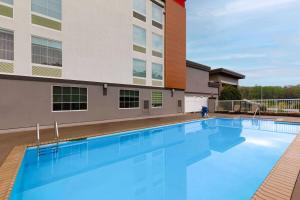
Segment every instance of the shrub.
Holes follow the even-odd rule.
[[[222,100],[241,100],[241,94],[238,88],[237,88],[233,86],[225,86],[221,92],[220,95],[219,99]]]

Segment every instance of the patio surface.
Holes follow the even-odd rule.
[[[70,139],[95,136],[98,135],[104,135],[122,131],[144,128],[149,127],[175,123],[194,120],[199,118],[199,114],[185,114],[187,115],[182,115],[167,117],[134,120],[126,121],[105,123],[90,125],[86,125],[60,128],[59,130],[61,139]],[[12,155],[8,156],[8,155],[14,148],[14,151],[18,151],[17,146],[21,145],[25,145],[34,144],[36,140],[36,134],[34,130],[32,131],[28,131],[3,134],[0,134],[0,164],[1,168],[7,166],[1,166],[4,162],[7,157],[8,161]],[[41,142],[45,142],[45,143],[53,141],[54,135],[53,129],[45,129],[40,131],[41,137]],[[270,116],[261,116],[264,118],[272,119],[277,121],[296,122],[300,123],[300,117],[292,117]],[[300,200],[300,176],[297,182],[294,188],[292,200]],[[252,116],[246,115],[218,114],[214,113],[209,115],[212,117],[250,117]],[[300,134],[296,142],[292,144],[295,150],[300,148]],[[0,191],[1,189],[1,184],[8,181],[0,177]],[[269,198],[259,198],[262,199],[280,199],[279,196],[272,198],[272,196]],[[11,169],[12,173],[17,169]],[[14,156],[11,160],[15,162]],[[22,148],[18,150],[22,153]],[[299,175],[299,167],[297,173]],[[15,163],[14,166],[18,166]]]

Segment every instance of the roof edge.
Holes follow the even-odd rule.
[[[188,60],[186,60],[186,67],[189,67],[197,69],[204,71],[210,72],[211,71],[211,67],[198,63]]]
[[[236,78],[241,79],[245,79],[245,75],[226,69],[222,68],[216,68],[218,69],[214,69],[210,71],[210,75],[219,74],[223,74]]]

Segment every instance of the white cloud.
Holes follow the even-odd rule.
[[[200,60],[205,61],[211,61],[228,60],[242,59],[255,58],[262,58],[267,56],[263,54],[228,54],[226,55],[217,56],[211,57],[203,58]]]
[[[223,8],[212,12],[213,15],[216,16],[222,16],[239,13],[246,12],[248,12],[260,10],[264,10],[264,12],[267,8],[271,8],[283,6],[285,4],[287,4],[298,1],[296,0],[235,0],[237,1],[233,1],[227,4]]]

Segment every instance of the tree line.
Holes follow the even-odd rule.
[[[241,98],[244,99],[291,99],[300,98],[300,85],[295,85],[297,86],[286,86],[282,87],[278,86],[264,86],[244,87],[240,87],[239,90],[241,94]]]
[[[238,100],[247,99],[251,100],[260,99],[300,99],[300,85],[295,85],[297,86],[287,86],[283,87],[277,86],[267,86],[241,87],[237,88],[232,86],[225,86],[223,90],[221,91],[219,99],[222,100]]]

